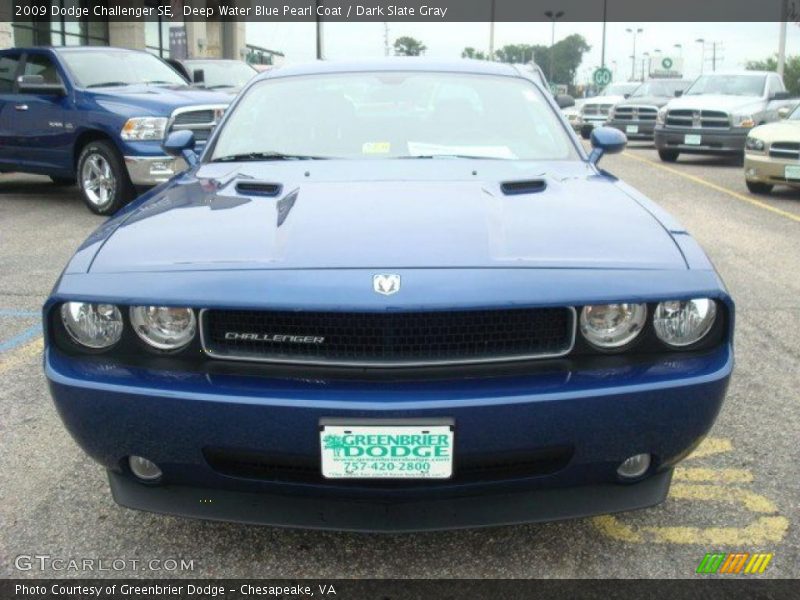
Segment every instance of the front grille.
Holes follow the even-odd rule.
[[[593,115],[598,115],[603,116],[607,115],[610,109],[614,105],[610,104],[588,104],[583,106],[583,114],[592,116]]]
[[[571,351],[575,335],[575,310],[567,307],[518,309],[415,312],[335,312],[207,310],[201,312],[201,331],[204,350],[214,358],[286,363],[352,366],[413,366],[489,362],[560,356]]]
[[[728,114],[722,111],[681,109],[668,110],[664,124],[668,127],[695,128],[728,129],[730,126],[730,118]]]
[[[775,158],[796,160],[800,159],[800,143],[784,142],[774,142],[770,145],[769,152],[769,156]]]
[[[407,487],[420,486],[429,487],[467,483],[487,482],[550,475],[564,468],[572,458],[575,449],[569,446],[553,446],[530,451],[477,456],[461,455],[456,448],[452,478],[444,480],[434,479],[378,479],[328,480],[321,476],[321,462],[319,457],[279,455],[236,449],[207,447],[203,449],[204,458],[212,469],[227,476],[283,483],[325,484],[330,486],[391,487]]]
[[[626,121],[655,122],[657,114],[657,108],[648,106],[627,106],[616,106],[614,114],[614,118],[618,120]]]
[[[171,131],[188,129],[194,133],[195,141],[203,143],[207,141],[210,135],[227,106],[223,105],[216,106],[190,107],[178,109],[173,113],[169,129]]]

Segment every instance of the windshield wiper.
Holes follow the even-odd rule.
[[[237,85],[235,84],[215,84],[217,85],[205,86],[204,87],[204,88],[209,90],[225,88],[230,88],[237,87]]]
[[[324,160],[328,157],[296,154],[287,154],[279,152],[270,151],[266,152],[255,152],[236,154],[215,158],[210,162],[233,162],[256,161],[269,161],[292,160]]]
[[[464,159],[487,160],[509,160],[509,159],[493,156],[468,155],[458,154],[430,154],[428,155],[410,155],[398,156],[394,158],[409,160],[407,159]]]
[[[127,82],[117,81],[111,81],[107,82],[104,82],[91,84],[87,86],[87,88],[108,87],[124,86],[131,85]]]
[[[175,82],[160,80],[154,80],[152,81],[145,81],[144,84],[147,85],[159,85],[170,84],[174,84]]]

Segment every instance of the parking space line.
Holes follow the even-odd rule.
[[[6,354],[0,355],[0,374],[11,370],[23,364],[31,358],[41,353],[43,349],[43,339],[40,337],[13,351]]]
[[[6,340],[0,341],[0,352],[6,352],[19,346],[40,335],[42,331],[42,327],[41,324],[37,324],[32,326],[18,334]]]
[[[742,469],[717,469],[677,467],[674,472],[673,481],[697,483],[703,482],[708,483],[720,483],[724,484],[739,483],[753,483],[753,476],[750,471]]]
[[[706,180],[694,175],[689,174],[649,159],[634,155],[629,152],[624,152],[623,156],[645,163],[662,170],[728,195],[734,198],[748,203],[759,208],[772,212],[796,222],[800,222],[800,216],[775,207],[767,203],[734,191]]]

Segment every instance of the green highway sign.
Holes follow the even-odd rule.
[[[612,79],[612,72],[608,68],[602,67],[595,70],[593,74],[593,79],[594,83],[598,86],[603,87],[611,83]]]

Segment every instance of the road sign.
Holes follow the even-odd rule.
[[[593,80],[596,85],[602,88],[612,82],[612,73],[608,68],[602,67],[595,70],[593,74]]]

